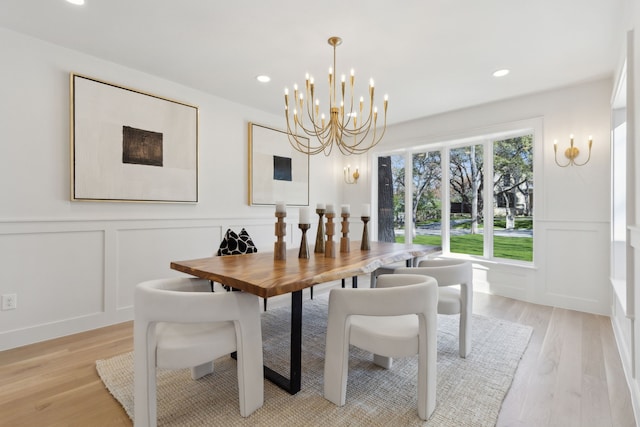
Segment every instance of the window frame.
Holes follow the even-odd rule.
[[[455,135],[434,138],[424,137],[421,143],[416,144],[414,139],[406,147],[384,150],[376,150],[371,157],[372,166],[370,170],[376,175],[372,181],[371,204],[377,213],[377,168],[373,167],[377,162],[378,157],[391,156],[404,156],[405,168],[405,218],[411,218],[411,221],[405,221],[405,242],[412,242],[414,237],[412,212],[413,196],[413,182],[411,170],[407,172],[407,165],[412,165],[414,154],[440,151],[442,176],[442,182],[448,183],[450,178],[450,150],[471,145],[483,145],[483,166],[484,170],[483,195],[485,202],[483,206],[484,229],[483,236],[483,256],[450,252],[450,201],[449,186],[442,185],[442,201],[441,215],[442,223],[442,255],[450,257],[472,259],[526,267],[535,267],[537,250],[536,237],[537,224],[540,220],[539,213],[544,211],[544,200],[536,195],[543,190],[540,185],[542,173],[543,118],[533,118],[474,130]],[[515,260],[506,258],[496,258],[493,253],[494,237],[493,225],[494,221],[493,208],[494,142],[526,135],[533,135],[533,198],[535,202],[532,211],[533,225],[533,248],[532,261]],[[377,239],[377,222],[372,229],[372,236]]]

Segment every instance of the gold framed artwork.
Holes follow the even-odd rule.
[[[198,201],[198,107],[78,74],[70,73],[71,201],[116,201],[194,203]]]
[[[248,123],[249,157],[249,192],[249,205],[275,205],[277,201],[284,201],[287,205],[300,206],[309,206],[309,155],[297,151],[290,145],[286,132],[253,123]],[[306,138],[298,135],[298,138]]]

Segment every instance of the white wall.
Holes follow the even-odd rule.
[[[227,227],[247,227],[262,251],[273,250],[273,209],[247,206],[247,121],[281,127],[282,119],[143,73],[1,29],[0,50],[4,53],[0,76],[0,115],[11,119],[0,122],[0,177],[3,183],[0,206],[0,294],[18,293],[18,310],[0,311],[0,350],[131,319],[132,287],[141,280],[177,274],[168,269],[169,261],[211,255]],[[609,178],[609,99],[612,81],[608,79],[437,116],[391,127],[379,150],[438,141],[513,121],[541,118],[543,125],[543,146],[536,149],[543,154],[537,165],[542,177],[536,180],[535,268],[506,267],[488,263],[478,263],[477,274],[491,291],[525,300],[600,313],[609,313],[611,302],[608,284]],[[199,204],[94,203],[69,201],[69,76],[70,71],[196,105],[200,108],[200,145]],[[358,238],[362,225],[357,221],[361,204],[371,202],[371,155],[345,157],[312,157],[310,191],[312,208],[318,203],[352,204],[352,239]],[[556,138],[566,143],[570,132],[576,134],[578,144],[585,143],[579,136],[594,135],[593,160],[585,167],[560,169],[553,164],[551,141]],[[359,167],[362,175],[358,185],[342,184],[342,168],[348,164]],[[290,209],[289,243],[294,247],[300,234],[294,227],[297,209]]]
[[[3,55],[0,73],[0,187],[0,294],[17,293],[18,309],[0,312],[0,350],[132,319],[132,288],[141,280],[179,274],[169,269],[169,261],[209,256],[215,251],[226,229],[246,227],[261,251],[273,251],[273,207],[248,207],[248,144],[247,125],[250,121],[282,129],[283,119],[243,106],[146,74],[0,28],[0,51]],[[199,202],[195,204],[100,203],[70,201],[69,80],[70,71],[199,106]],[[316,202],[341,204],[340,169],[333,158],[316,157],[311,158],[310,203],[314,208]],[[292,248],[299,244],[300,231],[296,228],[298,209],[289,208],[287,243]],[[313,243],[316,231],[313,226],[308,237]]]
[[[430,144],[491,133],[506,127],[537,126],[534,170],[535,180],[534,267],[513,266],[480,261],[476,263],[476,283],[487,288],[494,293],[537,303],[610,315],[611,297],[609,278],[610,124],[609,119],[609,104],[612,88],[611,77],[601,80],[489,104],[413,121],[390,127],[384,141],[377,149],[381,152],[407,147]],[[569,145],[569,134],[575,134],[577,146],[586,154],[588,136],[593,135],[594,141],[591,161],[583,167],[559,168],[554,161],[553,140],[558,139],[561,152]]]

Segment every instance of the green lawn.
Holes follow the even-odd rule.
[[[525,261],[532,261],[533,247],[533,238],[529,237],[516,237],[494,236],[494,257],[501,258]],[[466,234],[468,235],[451,236],[451,252],[473,255],[483,256],[483,234]],[[432,245],[441,246],[441,236],[436,236],[427,235],[425,236],[416,236],[412,242],[419,244]],[[400,243],[404,243],[404,236],[397,236],[396,241]]]

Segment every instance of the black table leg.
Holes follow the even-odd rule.
[[[352,288],[357,288],[358,286],[358,276],[353,276],[352,279]]]
[[[302,335],[302,291],[296,291],[292,293],[291,308],[291,337],[290,360],[290,374],[289,379],[268,367],[264,366],[264,377],[292,395],[297,393],[301,388],[301,357]]]

